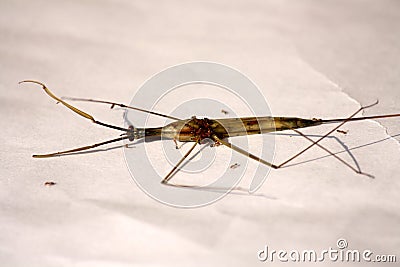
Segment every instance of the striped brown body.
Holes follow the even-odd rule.
[[[211,119],[205,118],[199,119],[195,117],[190,118],[192,119],[180,120],[171,123],[163,127],[151,128],[145,130],[146,136],[160,136],[164,138],[177,140],[183,142],[199,141],[207,138],[211,138],[214,134],[221,139],[230,137],[257,134],[301,128],[319,125],[322,123],[318,120],[311,120],[298,118],[284,117],[257,117],[235,118]]]

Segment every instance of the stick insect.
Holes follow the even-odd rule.
[[[211,139],[216,145],[222,145],[274,169],[278,169],[283,167],[293,160],[301,155],[314,146],[317,146],[341,162],[355,172],[373,178],[372,175],[362,172],[359,168],[355,168],[338,156],[320,144],[320,142],[346,123],[352,121],[358,121],[372,119],[399,117],[400,114],[392,114],[363,117],[354,117],[363,110],[378,104],[378,101],[370,105],[361,107],[347,118],[331,119],[307,119],[292,117],[257,117],[235,118],[212,119],[204,118],[200,119],[195,117],[188,119],[182,119],[160,113],[109,101],[78,98],[59,98],[50,91],[44,83],[32,80],[26,80],[19,83],[32,83],[40,85],[47,95],[68,108],[77,114],[101,126],[124,132],[117,138],[108,140],[90,145],[54,153],[37,155],[33,155],[34,158],[48,158],[91,149],[127,139],[132,142],[136,140],[148,137],[165,137],[177,141],[194,143],[186,153],[163,179],[160,183],[168,184],[174,174],[193,151],[196,146],[206,139]],[[280,164],[274,164],[254,155],[231,143],[227,139],[231,137],[266,133],[276,131],[285,131],[290,130],[309,140],[311,144],[282,163]],[[130,109],[174,120],[173,122],[162,127],[148,128],[136,128],[132,126],[125,128],[105,123],[97,120],[89,114],[79,109],[64,101],[63,99],[74,101],[82,101],[106,104],[123,108]],[[315,141],[296,129],[334,123],[338,124],[333,129]]]

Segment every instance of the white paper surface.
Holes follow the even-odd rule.
[[[367,111],[367,115],[399,112],[400,95],[398,15],[400,6],[396,1],[256,1],[184,1],[1,1],[0,6],[0,117],[1,134],[0,215],[0,266],[253,266],[265,264],[257,260],[257,252],[266,245],[275,250],[312,249],[319,251],[335,246],[338,238],[346,238],[351,249],[368,249],[377,254],[399,254],[400,242],[400,182],[398,171],[400,160],[399,143],[386,133],[399,139],[399,119],[360,122],[344,125],[347,135],[337,133],[322,144],[334,151],[344,151],[347,146],[363,171],[375,175],[373,180],[356,174],[318,148],[314,148],[295,161],[292,167],[272,171],[256,196],[231,194],[214,204],[199,209],[179,209],[160,204],[147,196],[134,183],[125,164],[122,149],[49,159],[32,159],[31,154],[51,152],[85,145],[115,137],[118,133],[110,129],[97,127],[49,99],[36,85],[17,85],[19,80],[32,79],[43,81],[58,95],[96,98],[128,103],[135,92],[144,81],[164,68],[184,62],[202,60],[219,62],[234,67],[249,76],[262,90],[275,116],[288,116],[329,118],[346,117],[365,104],[380,100],[379,105]],[[308,141],[296,136],[276,135],[275,163],[280,163],[307,145]],[[110,111],[109,107],[78,102],[81,108],[103,121],[122,125],[122,111]],[[304,129],[308,135],[321,135],[330,130],[332,126]],[[251,161],[241,186],[246,186],[256,165]],[[338,154],[351,162],[351,157],[345,152]],[[181,182],[197,176],[179,176]],[[43,186],[48,181],[56,182],[56,186]],[[175,105],[172,97],[164,106]],[[324,265],[339,264],[325,260]],[[346,263],[347,267],[362,263]]]

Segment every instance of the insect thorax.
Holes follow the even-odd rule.
[[[200,141],[207,138],[211,138],[214,133],[213,129],[213,125],[214,121],[206,118],[201,119],[195,118],[197,117],[192,117],[191,119],[175,121],[167,125],[162,128],[162,136],[165,138],[174,139],[178,141],[186,142],[195,141]]]
[[[214,133],[212,125],[212,121],[209,118],[197,119],[194,115],[189,122],[188,121],[187,125],[190,129],[191,134],[200,140],[211,138]]]

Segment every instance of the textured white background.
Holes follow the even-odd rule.
[[[43,81],[59,95],[108,99],[127,103],[142,83],[153,74],[169,66],[192,60],[204,60],[224,63],[242,71],[258,84],[269,103],[274,115],[330,118],[347,116],[364,104],[380,99],[380,105],[365,112],[369,114],[400,112],[400,4],[396,1],[255,1],[90,1],[2,1],[0,5],[0,114],[1,143],[0,204],[0,266],[242,266],[266,265],[258,262],[256,253],[266,245],[273,249],[323,249],[334,247],[338,238],[345,237],[351,249],[370,249],[376,253],[399,254],[400,242],[400,182],[398,171],[400,160],[399,143],[388,136],[387,132],[397,139],[400,132],[399,119],[360,122],[346,125],[343,129],[350,133],[336,136],[349,148],[363,170],[376,176],[375,181],[355,174],[317,148],[296,161],[296,166],[272,172],[259,192],[263,196],[230,195],[210,206],[191,210],[171,208],[149,198],[135,185],[126,167],[121,149],[97,153],[48,159],[32,159],[31,154],[50,152],[88,144],[115,136],[116,132],[95,126],[50,100],[37,86],[16,84],[22,79],[35,79]],[[277,136],[275,162],[279,163],[306,145],[307,141],[297,137]],[[110,111],[108,107],[80,103],[80,107],[104,121],[122,123],[121,111]],[[332,137],[323,143],[336,152],[344,148]],[[324,134],[330,127],[305,129],[306,134]],[[51,187],[42,186],[47,181],[55,181],[58,185]],[[347,153],[340,153],[346,158],[351,160]]]

